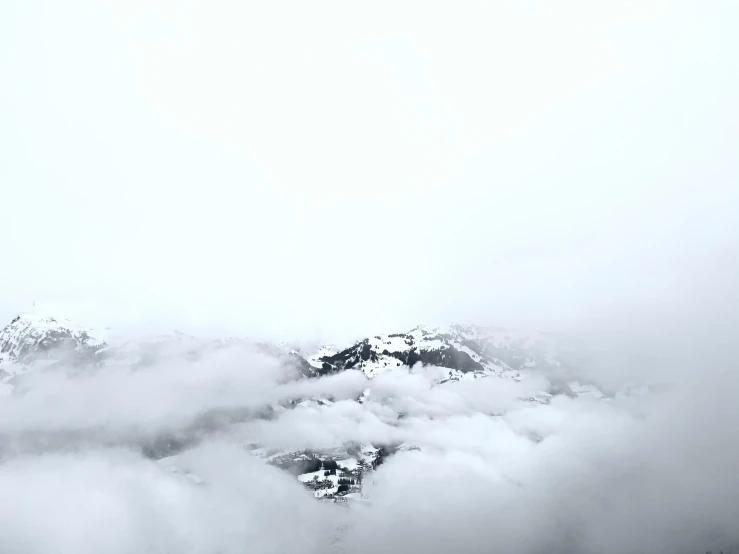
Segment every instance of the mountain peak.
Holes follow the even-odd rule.
[[[7,326],[0,330],[0,372],[12,375],[26,371],[33,366],[52,364],[63,360],[84,361],[93,361],[106,344],[103,334],[95,331],[78,326],[65,319],[33,313],[23,313],[15,317]]]
[[[316,374],[323,375],[350,369],[360,370],[368,377],[374,377],[386,371],[404,366],[411,367],[418,363],[442,367],[449,371],[444,380],[472,379],[492,375],[516,379],[521,377],[517,371],[501,360],[484,352],[483,345],[477,343],[458,330],[451,328],[432,328],[420,325],[406,332],[371,336],[341,351],[312,357],[309,361]]]

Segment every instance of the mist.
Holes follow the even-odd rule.
[[[151,327],[292,338],[316,336],[336,340],[454,321],[553,330],[587,324],[624,302],[671,306],[693,270],[736,255],[738,75],[737,8],[732,2],[624,2],[607,7],[579,1],[431,6],[416,2],[380,3],[371,10],[325,2],[262,7],[254,3],[75,2],[5,2],[0,13],[3,70],[0,171],[4,194],[0,212],[6,270],[0,274],[3,319],[32,306],[92,326]]]
[[[116,337],[120,344],[177,330],[201,337],[251,338],[189,359],[177,349],[163,350],[143,368],[115,361],[89,371],[70,362],[8,379],[0,372],[0,551],[14,554],[376,552],[568,554],[695,554],[739,551],[739,341],[739,56],[739,4],[726,1],[526,2],[378,2],[365,6],[333,2],[12,1],[0,4],[0,328],[21,312],[51,314]],[[523,369],[520,379],[487,378],[440,383],[447,368],[416,364],[368,378],[359,370],[304,379],[297,362],[255,348],[258,341],[306,353],[326,343],[338,351],[366,337],[455,322],[543,332],[561,347],[563,366]],[[391,453],[368,476],[356,503],[317,502],[290,471],[270,463],[270,454],[356,448],[363,443]],[[597,387],[602,397],[560,393],[572,380]]]
[[[617,395],[609,399],[556,396],[546,405],[529,398],[550,385],[546,372],[533,369],[520,381],[491,378],[434,385],[442,368],[418,366],[386,373],[369,380],[355,370],[315,379],[297,379],[295,368],[241,345],[188,362],[167,358],[141,369],[113,366],[82,374],[61,368],[32,374],[14,393],[0,398],[2,450],[0,468],[0,525],[3,547],[12,552],[207,552],[356,552],[425,550],[430,552],[512,550],[523,552],[699,552],[735,548],[739,534],[733,510],[739,496],[735,469],[739,459],[736,358],[705,357],[695,366],[692,356],[671,368],[670,386],[642,396]],[[316,502],[290,474],[252,455],[244,445],[257,444],[266,449],[326,449],[359,442],[378,445],[407,444],[374,471],[363,489],[364,500],[349,506]],[[658,365],[640,376],[665,381],[665,368]],[[332,402],[281,407],[304,398],[331,398]],[[692,344],[671,350],[671,358],[692,351]]]

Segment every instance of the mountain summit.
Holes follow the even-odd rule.
[[[64,319],[32,314],[23,314],[16,317],[0,331],[0,375],[15,375],[36,368],[62,363],[81,364],[95,364],[101,360],[106,347],[106,343],[101,333],[80,327]]]
[[[560,367],[552,341],[544,336],[530,336],[499,328],[455,324],[445,328],[430,328],[419,326],[405,333],[395,333],[370,337],[336,353],[325,351],[307,358],[314,375],[326,375],[350,369],[362,371],[369,378],[389,370],[405,366],[411,367],[418,363],[440,367],[448,370],[443,381],[495,376],[505,378],[520,379],[522,369],[545,366]]]

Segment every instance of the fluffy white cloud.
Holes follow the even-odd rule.
[[[663,551],[691,553],[728,545],[739,536],[732,509],[738,490],[734,473],[739,455],[735,440],[739,417],[734,407],[738,380],[712,369],[700,376],[677,372],[672,389],[660,393],[603,400],[557,396],[547,405],[524,400],[547,383],[543,376],[534,374],[520,383],[494,378],[432,386],[433,368],[393,371],[369,381],[357,371],[314,380],[288,381],[285,368],[269,358],[238,347],[188,362],[167,360],[138,371],[113,367],[82,376],[61,371],[38,373],[22,394],[0,398],[2,457],[0,465],[0,541],[7,550],[20,553],[109,552],[324,552],[330,547],[347,553],[424,551],[472,553],[486,551],[614,553]],[[317,503],[290,475],[247,453],[246,444],[253,441],[277,449],[330,448],[354,442],[409,445],[421,449],[397,452],[368,477],[363,488],[368,500],[347,507]],[[178,441],[176,473],[151,458],[155,441]],[[271,405],[308,396],[334,400],[324,405],[310,401],[291,409],[265,410]],[[356,399],[367,386],[372,390],[360,403]]]

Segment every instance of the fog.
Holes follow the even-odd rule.
[[[176,329],[204,336],[244,336],[277,343],[349,345],[356,338],[457,321],[552,332],[572,352],[581,378],[609,392],[608,399],[555,395],[547,405],[529,400],[567,377],[553,370],[527,370],[520,382],[493,378],[437,384],[442,368],[415,366],[366,379],[359,371],[302,380],[297,367],[242,344],[189,361],[172,354],[140,369],[114,364],[89,372],[67,365],[26,375],[0,396],[0,551],[16,554],[369,552],[607,554],[738,552],[739,345],[739,155],[739,3],[689,1],[432,3],[381,1],[365,6],[334,2],[9,1],[0,4],[0,328],[21,311],[35,310],[132,337]],[[348,506],[318,502],[291,475],[250,453],[249,446],[290,452],[359,444],[407,445],[386,459],[363,485],[363,499]],[[654,385],[647,395],[620,394],[632,383]]]
[[[0,467],[0,541],[7,552],[286,552],[487,552],[491,551],[613,553],[730,551],[739,538],[734,509],[739,495],[737,433],[739,427],[737,358],[724,351],[706,352],[698,364],[691,355],[693,345],[674,346],[662,363],[682,358],[668,378],[662,365],[642,372],[642,380],[657,377],[671,386],[645,395],[602,399],[557,395],[546,405],[525,399],[549,386],[548,372],[531,369],[520,382],[493,377],[435,385],[442,368],[419,366],[387,372],[369,380],[356,370],[315,379],[299,379],[296,368],[240,345],[187,362],[172,355],[141,369],[113,365],[88,373],[61,368],[28,374],[12,393],[0,398],[0,435],[3,444]],[[414,449],[397,451],[372,473],[364,485],[363,500],[346,505],[319,503],[288,472],[269,465],[244,448],[255,443],[267,449],[301,450],[331,448],[353,443],[410,445]],[[333,403],[290,406],[290,400],[331,397]],[[589,354],[595,364],[608,350]],[[172,455],[174,471],[161,464]]]
[[[0,274],[2,320],[33,306],[92,326],[121,325],[208,329],[253,335],[350,337],[453,321],[553,330],[591,323],[623,302],[664,307],[677,302],[688,272],[736,254],[737,163],[739,74],[736,3],[629,1],[606,6],[583,1],[438,5],[411,1],[375,3],[371,9],[334,2],[298,3],[124,1],[10,2],[0,7],[0,65],[6,86],[0,87],[0,174],[3,190],[0,217],[5,271]]]

